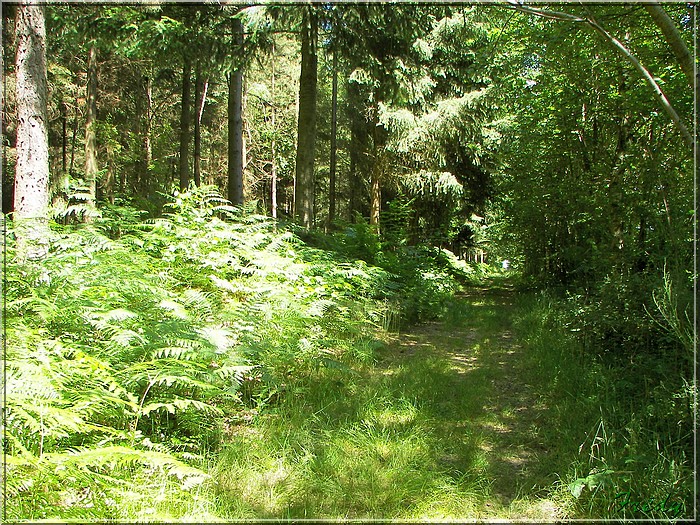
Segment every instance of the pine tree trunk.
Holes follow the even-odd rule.
[[[26,0],[18,6],[16,24],[17,51],[16,58],[16,92],[18,125],[17,130],[14,217],[17,242],[17,257],[19,261],[42,259],[48,252],[49,239],[48,216],[49,192],[49,153],[48,142],[46,41],[44,7]]]
[[[277,183],[276,142],[276,107],[275,103],[276,85],[275,56],[275,44],[273,39],[272,46],[271,71],[271,125],[272,129],[271,152],[271,214],[273,218],[277,218]]]
[[[374,229],[375,233],[379,234],[379,227],[381,204],[381,182],[385,168],[386,156],[385,148],[387,136],[386,130],[379,125],[378,119],[376,116],[372,127],[373,147],[373,165],[371,170],[370,185],[370,219],[369,223]],[[375,108],[375,116],[377,112]]]
[[[298,134],[296,164],[295,214],[303,226],[308,229],[313,226],[314,218],[314,171],[316,128],[317,72],[317,19],[312,6],[307,6],[304,10],[301,34],[301,68],[299,92]]]
[[[90,204],[94,205],[96,194],[98,169],[97,150],[96,124],[97,116],[97,66],[96,61],[97,57],[96,46],[92,44],[89,51],[88,58],[87,74],[86,115],[85,150],[85,180],[88,187],[90,196],[92,200]]]
[[[180,123],[180,140],[179,175],[179,186],[181,191],[186,191],[189,184],[189,163],[190,121],[191,89],[191,63],[189,57],[185,57],[183,66],[181,116]]]
[[[71,143],[71,155],[69,169],[69,175],[73,176],[75,172],[75,156],[79,124],[78,113],[78,100],[76,96],[75,105],[74,118],[73,125]]]
[[[351,133],[349,151],[350,162],[349,177],[350,193],[349,197],[348,218],[354,224],[357,213],[364,215],[367,210],[367,197],[364,182],[369,175],[368,163],[369,145],[369,124],[365,119],[363,110],[364,102],[355,83],[350,83],[347,87],[348,93],[350,128]]]
[[[332,97],[331,104],[331,131],[329,181],[329,200],[328,227],[331,227],[336,215],[336,194],[337,162],[337,106],[338,84],[338,66],[337,51],[334,50],[333,55]]]
[[[67,173],[68,166],[67,159],[68,161],[67,152],[68,139],[67,136],[67,105],[65,100],[61,100],[60,109],[62,133],[61,137],[62,165],[62,171],[64,177]]]
[[[244,201],[243,188],[243,165],[244,161],[242,105],[243,93],[243,70],[241,64],[237,69],[230,74],[229,79],[228,109],[228,199],[235,205],[242,205]],[[233,29],[236,49],[242,54],[243,28],[240,19],[233,19]]]
[[[102,195],[107,198],[110,204],[114,204],[115,192],[116,171],[115,154],[114,148],[112,146],[108,145],[106,149],[106,171],[102,188]]]
[[[375,233],[379,233],[379,224],[381,201],[381,196],[380,173],[379,174],[380,167],[377,162],[372,170],[371,175],[370,206],[370,218],[369,223],[374,229]]]
[[[49,182],[52,206],[56,208],[65,207],[66,203],[66,197],[69,184],[68,167],[68,104],[62,99],[59,106],[60,110],[61,134],[61,170],[55,170],[51,173],[50,182]]]
[[[151,128],[152,110],[152,82],[150,77],[145,77],[145,92],[146,96],[145,117],[143,132],[144,160],[144,170],[142,174],[141,189],[143,195],[147,197],[150,195],[150,168],[152,161]]]
[[[145,96],[145,84],[146,78],[139,75],[135,99],[135,122],[134,120],[135,134],[141,147],[140,155],[135,162],[135,168],[133,188],[137,191],[141,188],[146,175],[147,168],[145,164],[145,154],[143,140],[143,131],[145,124],[145,106],[144,102]]]

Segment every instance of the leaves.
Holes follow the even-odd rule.
[[[610,469],[606,469],[599,472],[594,472],[583,478],[578,478],[569,484],[569,490],[574,497],[578,499],[581,495],[584,488],[588,488],[588,490],[593,491],[604,485],[610,476],[616,473]]]
[[[47,279],[37,280],[35,273],[13,263],[9,273],[18,280],[8,296],[7,413],[9,472],[16,478],[10,489],[27,505],[41,485],[57,498],[65,479],[84,479],[87,471],[96,479],[82,482],[97,494],[101,483],[111,484],[153,471],[181,479],[183,491],[206,479],[190,462],[213,445],[224,418],[232,416],[245,403],[254,403],[260,409],[284,395],[286,382],[317,373],[351,374],[357,338],[369,342],[384,313],[384,296],[399,288],[390,272],[357,259],[359,252],[379,259],[381,244],[365,224],[344,234],[347,257],[309,247],[290,231],[281,231],[264,216],[237,214],[234,222],[212,212],[227,204],[213,188],[207,187],[173,195],[168,219],[139,222],[139,214],[123,210],[111,216],[109,229],[102,223],[61,230],[59,243],[43,264]],[[111,240],[103,233],[129,232]],[[425,289],[426,309],[433,296]],[[417,270],[414,291],[422,284]],[[187,442],[187,458],[178,451]]]

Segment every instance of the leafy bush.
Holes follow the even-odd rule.
[[[369,283],[369,289],[374,291],[372,297],[382,301],[386,304],[383,326],[397,328],[436,319],[444,314],[454,293],[460,289],[461,284],[472,281],[477,271],[458,260],[451,252],[428,246],[409,246],[394,244],[390,239],[382,242],[363,218],[358,216],[356,222],[345,226],[344,231],[328,235],[317,232],[302,234],[309,243],[322,249],[332,251],[349,262],[373,264],[385,271],[381,283]]]

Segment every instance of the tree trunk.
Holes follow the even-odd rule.
[[[14,177],[10,174],[8,156],[3,149],[2,160],[2,164],[0,193],[2,204],[2,213],[5,214],[13,213],[14,191]],[[3,74],[2,85],[1,107],[2,121],[2,130],[4,137],[7,137],[8,142],[12,141],[12,135],[16,140],[16,128],[11,132],[8,128],[8,110],[6,101],[7,87],[7,72],[5,64],[4,50],[0,50],[0,70]],[[2,293],[2,284],[0,284],[0,293]]]
[[[277,183],[276,142],[276,113],[275,96],[276,92],[275,57],[275,44],[273,39],[272,46],[271,71],[271,125],[272,129],[271,152],[271,214],[273,218],[277,218]]]
[[[337,105],[338,83],[338,66],[337,51],[333,50],[333,57],[332,95],[331,106],[331,130],[329,182],[329,200],[328,227],[331,227],[336,215],[336,194],[337,162]]]
[[[89,193],[93,206],[96,198],[97,177],[98,173],[97,148],[96,128],[97,112],[97,66],[96,62],[97,54],[95,46],[93,42],[89,50],[87,71],[86,116],[85,151],[85,180],[89,189]]]
[[[369,223],[374,229],[375,233],[379,233],[379,222],[381,203],[381,196],[380,173],[379,174],[380,167],[379,163],[376,163],[371,173],[370,213],[370,219]]]
[[[133,175],[133,187],[136,192],[142,187],[143,181],[146,176],[147,168],[145,164],[145,159],[143,139],[143,131],[146,121],[144,100],[145,98],[145,84],[146,78],[139,74],[138,79],[135,100],[135,117],[134,121],[135,131],[135,135],[140,146],[140,154],[134,162],[135,173]]]
[[[79,122],[78,100],[76,96],[75,104],[75,108],[73,126],[71,142],[71,156],[69,168],[69,175],[73,176],[75,172],[74,165],[75,167],[75,154],[76,148]]]
[[[67,146],[68,142],[67,133],[67,103],[62,99],[60,106],[60,110],[62,133],[61,145],[62,157],[62,168],[61,170],[64,177],[66,176],[68,167]]]
[[[189,159],[190,125],[191,83],[191,62],[188,56],[184,60],[182,82],[182,99],[181,108],[180,131],[179,183],[180,191],[186,191],[189,184]]]
[[[143,196],[148,197],[150,194],[150,168],[152,161],[151,128],[152,112],[152,82],[150,77],[145,77],[145,96],[146,94],[145,118],[143,132],[144,162],[144,170],[142,174],[141,189]]]
[[[116,171],[114,146],[108,145],[106,149],[106,171],[102,188],[102,194],[106,197],[110,204],[114,204],[115,192]]]
[[[194,120],[194,142],[193,165],[193,171],[195,186],[200,188],[201,184],[201,168],[200,164],[201,158],[201,124],[199,106],[200,108],[200,100],[203,90],[203,82],[201,76],[200,66],[197,62],[195,77],[195,109],[197,113]]]
[[[685,75],[691,89],[695,89],[695,76],[693,56],[686,45],[674,23],[663,8],[658,4],[653,3],[649,4],[645,4],[645,8],[662,32],[666,41],[669,45],[682,70]]]
[[[228,110],[228,200],[239,206],[244,203],[243,186],[243,165],[244,161],[242,105],[243,93],[243,67],[240,63],[229,77]],[[234,46],[242,57],[243,29],[240,19],[233,19]]]
[[[66,201],[66,197],[69,184],[68,165],[68,105],[65,100],[61,100],[60,105],[61,137],[61,170],[54,170],[51,174],[49,182],[52,206],[57,207],[65,207]]]
[[[375,108],[375,120],[372,126],[373,148],[373,165],[371,171],[370,183],[371,187],[370,194],[370,219],[369,224],[374,228],[375,233],[379,234],[379,223],[381,207],[381,181],[385,169],[386,157],[385,147],[387,136],[386,130],[379,124],[377,114],[377,108]]]
[[[655,3],[645,4],[645,8],[662,32],[666,41],[669,45],[681,68],[688,82],[690,89],[694,91],[694,96],[696,103],[700,98],[700,69],[696,70],[693,55],[690,51],[673,21],[668,15],[661,5]],[[698,134],[697,126],[694,131],[695,153],[695,159],[696,167],[700,162],[700,147],[697,146]]]
[[[301,67],[299,93],[298,131],[296,165],[295,214],[303,226],[308,229],[313,226],[314,218],[314,171],[316,128],[317,76],[317,19],[312,7],[308,6],[304,9],[301,36]]]
[[[347,94],[349,107],[350,135],[349,155],[350,159],[349,180],[350,193],[348,210],[349,214],[348,219],[354,224],[357,213],[365,216],[367,200],[364,182],[369,176],[368,158],[369,154],[369,123],[365,120],[363,108],[365,103],[362,99],[357,84],[352,82],[347,85]]]
[[[48,143],[46,39],[44,8],[27,0],[20,3],[17,11],[16,28],[17,49],[16,60],[16,95],[18,124],[17,128],[14,218],[17,243],[17,257],[20,261],[41,259],[47,255],[49,242],[48,214],[49,194],[49,152]]]
[[[198,62],[195,80],[195,97],[197,114],[195,119],[194,138],[194,180],[197,187],[201,186],[201,123],[208,87],[208,81],[202,78],[201,69]]]

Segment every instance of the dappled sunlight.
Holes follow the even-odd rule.
[[[530,386],[522,381],[520,357],[522,350],[509,326],[510,304],[506,289],[495,298],[486,294],[478,300],[469,302],[464,309],[472,314],[471,318],[459,320],[459,328],[446,329],[444,325],[431,324],[422,326],[408,335],[403,335],[381,352],[382,373],[397,382],[408,382],[410,377],[418,377],[414,391],[421,401],[421,413],[440,427],[434,427],[434,435],[446,450],[438,458],[440,463],[458,472],[482,472],[491,482],[472,496],[469,513],[463,516],[469,519],[487,519],[494,515],[498,521],[514,519],[550,520],[558,515],[555,504],[525,495],[532,489],[545,484],[536,468],[539,456],[544,450],[538,439],[538,419],[544,417],[547,408],[533,396]],[[423,389],[420,369],[432,375]]]
[[[426,323],[407,333],[392,335],[376,353],[376,367],[363,367],[357,376],[346,379],[348,396],[341,404],[331,376],[316,380],[317,398],[299,406],[291,401],[263,417],[267,429],[255,435],[236,428],[234,440],[239,442],[232,467],[223,477],[229,484],[225,491],[239,515],[269,516],[292,515],[335,516],[332,509],[345,508],[345,518],[390,518],[419,517],[424,520],[533,521],[550,521],[562,515],[557,505],[539,492],[553,480],[540,466],[547,451],[538,434],[548,407],[536,397],[523,372],[522,351],[509,324],[512,307],[505,295],[498,295],[498,305],[486,306],[492,302],[486,294],[480,315],[460,321],[460,327],[448,327],[439,323]],[[466,296],[464,311],[474,311]],[[381,509],[393,509],[388,515]]]

